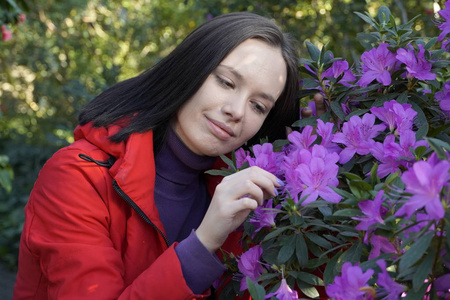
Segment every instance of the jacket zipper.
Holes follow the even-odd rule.
[[[156,226],[140,208],[125,192],[121,189],[115,179],[112,183],[114,189],[119,195],[132,209],[136,211],[141,218],[147,223],[153,227],[156,231],[160,233],[163,238],[165,242],[167,247],[169,247],[169,243],[167,238],[163,232]]]

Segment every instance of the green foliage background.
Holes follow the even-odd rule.
[[[425,35],[436,35],[437,29],[433,22],[433,1],[409,0],[376,1],[324,0],[305,1],[297,0],[262,1],[242,0],[102,0],[22,0],[18,1],[0,0],[0,24],[7,24],[13,32],[13,38],[6,42],[0,41],[0,155],[3,155],[0,171],[5,170],[10,178],[10,166],[14,173],[10,191],[0,185],[0,262],[11,268],[16,268],[18,243],[23,221],[23,208],[41,166],[57,149],[73,142],[72,131],[77,123],[77,115],[81,107],[104,89],[119,81],[136,75],[152,65],[167,54],[192,30],[210,17],[229,12],[246,10],[272,18],[287,31],[292,33],[299,42],[300,56],[307,56],[303,41],[309,41],[320,48],[326,43],[335,55],[355,60],[364,50],[354,38],[358,32],[364,31],[367,25],[352,12],[368,11],[374,14],[380,6],[385,5],[404,22],[419,14],[426,16],[414,26]],[[15,14],[23,9],[28,17],[25,23],[14,24]],[[435,2],[443,7],[444,1]],[[12,8],[11,3],[17,3],[16,8]]]

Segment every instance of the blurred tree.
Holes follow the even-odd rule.
[[[84,104],[106,88],[119,81],[138,74],[151,66],[171,51],[192,30],[207,19],[223,13],[235,11],[251,11],[271,18],[295,36],[302,50],[305,39],[320,47],[326,43],[335,54],[350,59],[364,50],[353,37],[359,32],[365,30],[364,23],[352,12],[363,11],[375,12],[380,5],[389,6],[395,15],[401,15],[409,19],[418,14],[427,14],[427,21],[415,25],[422,27],[424,36],[436,28],[432,23],[434,5],[443,5],[443,1],[395,0],[377,1],[355,0],[316,0],[312,1],[286,0],[271,1],[233,0],[52,0],[37,1],[25,0],[0,0],[0,25],[7,25],[14,38],[0,42],[0,154],[7,154],[16,175],[12,185],[12,192],[8,194],[0,188],[0,259],[14,267],[16,258],[17,242],[23,220],[22,209],[39,170],[48,157],[59,148],[73,141],[72,132],[77,123],[77,114]],[[19,26],[15,25],[28,2],[29,9],[26,21]]]

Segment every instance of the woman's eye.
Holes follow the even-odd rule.
[[[254,109],[259,113],[262,114],[266,114],[266,111],[265,107],[256,102],[254,102],[253,105]]]
[[[228,88],[234,88],[234,84],[231,82],[222,78],[223,77],[217,76],[216,77],[217,81],[222,85]]]

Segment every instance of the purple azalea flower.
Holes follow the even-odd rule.
[[[298,201],[298,194],[303,191],[305,187],[299,176],[297,169],[298,165],[304,163],[308,164],[311,160],[311,152],[306,149],[298,149],[291,152],[285,156],[280,168],[284,173],[286,184],[284,189],[288,190],[294,201],[296,204]]]
[[[298,296],[297,291],[291,289],[288,285],[286,281],[287,280],[283,278],[281,282],[280,286],[276,292],[267,294],[264,299],[270,299],[271,297],[275,297],[280,300],[294,300],[299,299]]]
[[[450,81],[444,84],[443,90],[436,93],[435,96],[436,99],[439,103],[440,108],[441,108],[448,117],[450,117]]]
[[[394,69],[396,62],[395,54],[391,52],[388,48],[389,44],[381,43],[378,48],[374,48],[369,51],[362,54],[361,59],[363,63],[362,68],[362,72],[363,74],[359,80],[356,84],[362,87],[367,87],[373,80],[377,80],[380,83],[386,86],[391,84],[391,76],[390,71]]]
[[[273,210],[273,199],[269,199],[264,205],[260,206],[254,211],[254,215],[250,218],[249,217],[249,222],[257,228],[254,233],[255,234],[265,227],[274,227],[275,225],[275,220],[277,213],[277,212]],[[282,205],[278,205],[274,208],[276,209],[280,209]]]
[[[257,166],[273,174],[276,174],[278,169],[277,165],[277,154],[273,150],[273,145],[270,143],[265,143],[262,145],[257,144],[253,146],[254,158],[247,156],[246,160],[248,161],[250,166]]]
[[[238,266],[239,270],[244,276],[241,282],[241,290],[247,289],[246,278],[247,277],[254,281],[258,280],[257,279],[262,273],[265,270],[262,265],[259,261],[263,251],[260,246],[255,246],[244,252],[238,260]]]
[[[339,300],[346,300],[350,299],[359,300],[366,299],[366,292],[360,288],[368,287],[367,283],[369,279],[370,279],[374,272],[372,269],[368,269],[365,273],[359,266],[354,266],[349,262],[345,262],[342,267],[342,275],[335,277],[334,283],[327,286],[326,291],[329,297]]]
[[[362,230],[367,231],[372,225],[377,224],[385,224],[381,216],[381,207],[382,207],[384,191],[380,190],[375,197],[373,201],[371,200],[367,200],[359,202],[358,205],[364,215],[360,217],[352,217],[352,219],[360,221],[360,222],[355,228],[358,230]]]
[[[317,137],[316,135],[312,135],[313,130],[312,126],[309,125],[304,127],[301,133],[297,131],[292,131],[288,136],[288,140],[295,146],[299,149],[309,149],[310,145],[315,141]]]
[[[378,125],[374,125],[375,121],[375,116],[371,114],[365,114],[362,119],[358,116],[352,116],[349,121],[344,123],[342,127],[342,131],[335,134],[332,140],[334,142],[343,144],[347,147],[340,153],[340,158],[339,162],[343,164],[347,162],[357,153],[363,155],[370,153],[370,150],[374,143],[373,138],[377,136],[379,131],[385,131],[386,126],[382,124]]]
[[[344,74],[340,81],[339,81],[342,85],[346,86],[350,86],[352,85],[348,82],[351,82],[356,80],[356,78],[353,74],[349,68],[349,63],[345,60],[341,60],[333,62],[332,66],[326,70],[322,73],[322,78],[331,77],[336,79],[343,74]],[[329,80],[324,79],[324,83],[329,86]]]
[[[396,249],[392,243],[385,237],[380,236],[373,234],[370,238],[370,244],[372,245],[372,249],[369,255],[368,260],[373,259],[379,256],[380,256],[381,251],[385,253],[397,253]]]
[[[446,52],[450,52],[450,41],[444,41],[443,43],[442,41],[441,49],[444,49]]]
[[[401,216],[405,214],[408,218],[417,210],[424,207],[428,215],[433,219],[438,220],[444,217],[445,212],[440,199],[440,194],[443,188],[449,185],[450,175],[450,161],[442,161],[434,166],[426,161],[419,161],[414,164],[412,168],[404,172],[401,178],[406,186],[405,191],[412,194],[412,195],[395,214],[397,216]]]
[[[427,160],[432,166],[434,166],[436,165],[441,161],[438,156],[434,151]],[[450,161],[450,153],[446,152],[446,158],[447,156],[446,160]]]
[[[239,148],[239,149],[235,151],[236,163],[236,167],[239,168],[243,165],[246,160],[246,159],[249,154],[249,152],[244,150],[243,148]]]
[[[445,9],[438,11],[438,13],[444,20],[440,22],[438,28],[442,31],[438,37],[438,41],[442,41],[446,36],[446,35],[450,33],[450,1],[447,1],[445,4]]]
[[[314,145],[311,152],[311,162],[299,164],[296,170],[298,177],[305,187],[305,188],[301,193],[300,199],[307,195],[307,197],[301,205],[305,205],[315,200],[320,196],[326,201],[337,203],[341,200],[341,196],[329,187],[332,186],[336,187],[339,183],[337,176],[339,167],[336,164],[339,158],[338,153],[330,153],[322,146],[318,145]]]
[[[404,233],[407,238],[409,237],[411,232],[417,232],[421,231],[424,227],[428,225],[428,224],[431,219],[427,214],[418,212],[418,213],[415,214],[417,224],[413,226],[411,226],[404,230]],[[431,225],[428,230],[430,231],[435,229],[435,225]]]
[[[399,138],[399,143],[397,143],[395,135],[391,134],[385,137],[383,144],[376,142],[373,146],[371,150],[372,155],[380,162],[377,172],[377,175],[381,178],[383,178],[389,174],[394,173],[400,170],[400,166],[405,166],[403,167],[408,168],[413,164],[409,161],[405,159],[410,158],[412,162],[415,156],[411,153],[411,149],[415,149],[420,146],[427,146],[426,141],[422,140],[416,142],[414,131],[404,131]],[[405,158],[404,159],[399,159],[399,157]]]
[[[418,44],[419,52],[416,54],[413,47],[409,44],[407,49],[401,48],[397,50],[396,58],[400,61],[406,65],[407,75],[408,78],[416,78],[420,80],[433,80],[436,78],[436,74],[431,72],[432,63],[427,61],[424,56],[425,50],[422,44]]]
[[[450,274],[444,274],[435,280],[435,287],[437,291],[449,292],[450,294]]]
[[[382,299],[385,300],[398,300],[401,293],[404,291],[405,287],[402,285],[394,281],[389,275],[387,271],[386,264],[385,260],[379,260],[375,263],[380,267],[381,271],[378,275],[377,284],[383,287],[383,292],[377,292],[377,295],[384,296]]]
[[[317,127],[316,131],[318,135],[322,138],[320,145],[324,147],[331,153],[333,152],[340,153],[342,150],[337,144],[332,142],[333,136],[333,130],[334,124],[330,122],[324,123],[322,120],[318,119],[317,122]]]
[[[408,130],[412,130],[413,120],[418,113],[413,109],[411,105],[406,103],[402,104],[399,103],[395,100],[390,100],[392,101],[385,102],[382,107],[372,107],[369,111],[373,114],[379,119],[388,125],[391,132],[396,128],[398,133],[400,134],[404,131]]]
[[[317,116],[316,113],[316,108],[315,101],[310,101],[307,105],[306,107],[300,107],[300,119],[302,119],[302,112],[304,109],[308,109],[312,110],[312,116]]]

